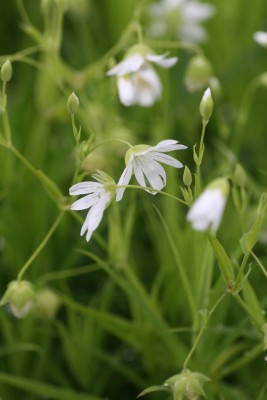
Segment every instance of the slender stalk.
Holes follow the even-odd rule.
[[[177,197],[166,192],[164,192],[160,190],[155,189],[151,187],[147,187],[136,185],[126,185],[124,186],[117,186],[118,190],[120,188],[129,188],[145,190],[150,190],[150,191],[158,193],[173,199],[174,200],[182,204],[187,205],[187,203],[183,200]]]
[[[48,232],[43,240],[34,252],[22,267],[17,277],[17,281],[21,281],[24,274],[35,259],[46,245],[49,240],[54,232],[58,226],[65,212],[66,211],[62,211],[58,216],[56,220]]]
[[[224,298],[226,294],[226,292],[224,292],[216,302],[210,311],[208,315],[205,319],[199,332],[190,351],[185,360],[183,365],[183,369],[186,369],[189,362],[203,334],[203,333],[207,326],[207,324],[210,318],[214,312],[215,310]]]
[[[267,279],[267,272],[265,268],[259,259],[255,254],[254,252],[251,252],[251,254],[257,263],[261,270]]]
[[[200,167],[202,162],[204,151],[204,140],[207,123],[207,121],[203,120],[202,123],[202,129],[199,147],[199,150],[196,163],[196,168],[195,187],[195,197],[196,197],[200,194],[201,190],[201,176]]]
[[[194,43],[186,42],[182,42],[163,40],[146,40],[146,43],[151,46],[154,47],[166,48],[179,49],[189,50],[199,55],[204,55],[203,51],[201,47]]]
[[[184,290],[186,295],[191,314],[192,319],[193,321],[195,316],[196,310],[196,304],[195,299],[193,295],[192,286],[190,285],[188,277],[185,271],[185,268],[177,250],[177,247],[174,242],[170,232],[166,223],[159,211],[156,208],[156,211],[158,214],[160,218],[169,241],[175,260],[177,268],[179,272]]]

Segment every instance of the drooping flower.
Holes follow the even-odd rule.
[[[150,13],[152,22],[149,28],[149,33],[154,37],[162,37],[166,36],[171,37],[175,37],[179,40],[196,43],[204,42],[207,38],[206,30],[203,28],[201,24],[212,17],[215,12],[215,8],[213,5],[206,3],[202,3],[198,0],[162,0],[158,3],[153,4],[150,8]]]
[[[118,186],[124,186],[128,185],[133,174],[134,174],[138,182],[142,186],[147,187],[147,184],[154,189],[161,190],[166,184],[166,174],[164,168],[159,164],[162,163],[176,168],[180,168],[183,166],[181,162],[170,156],[164,153],[172,151],[188,148],[175,140],[165,140],[160,142],[156,146],[140,145],[134,146],[128,150],[125,156],[125,162],[126,166],[118,182]],[[116,201],[120,201],[122,199],[125,187],[117,188]],[[149,189],[147,191],[153,194],[157,194]]]
[[[0,302],[0,306],[8,304],[12,313],[15,317],[20,319],[23,318],[29,314],[33,308],[35,303],[36,294],[35,293],[34,287],[29,281],[23,280],[19,281],[15,280],[9,283],[8,287],[3,296]]]
[[[116,190],[116,185],[113,179],[107,174],[102,171],[97,171],[97,173],[91,176],[98,182],[87,181],[78,183],[74,185],[69,189],[70,195],[81,195],[85,194],[86,196],[81,198],[73,203],[71,207],[72,210],[79,210],[90,209],[83,224],[81,230],[81,237],[86,231],[86,240],[89,241],[93,233],[97,228],[102,220],[103,214],[105,210],[110,204],[114,197]]]
[[[126,55],[123,61],[119,63],[106,74],[109,76],[117,75],[118,81],[118,85],[119,97],[122,104],[126,106],[131,106],[137,104],[146,107],[152,106],[161,95],[162,87],[160,80],[156,72],[152,66],[153,63],[163,68],[169,68],[176,64],[178,58],[176,57],[166,58],[168,53],[156,56],[150,48],[142,44],[139,44],[132,47]]]
[[[260,45],[266,48],[267,48],[267,32],[262,31],[258,31],[253,34],[253,36],[254,40]]]
[[[221,222],[227,199],[229,191],[229,181],[225,178],[218,178],[210,183],[200,196],[197,199],[190,209],[187,215],[187,220],[191,223],[194,230],[201,231],[205,231],[209,229],[214,232],[216,232]]]

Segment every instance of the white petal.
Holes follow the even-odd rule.
[[[124,60],[118,64],[107,73],[108,76],[114,75],[119,76],[130,74],[139,70],[143,64],[144,63],[144,59],[140,54],[136,53],[128,57]]]
[[[171,166],[177,168],[182,168],[183,164],[179,161],[173,157],[170,156],[162,153],[156,152],[152,152],[149,154],[153,155],[153,159],[161,163],[163,163]]]
[[[148,162],[143,158],[143,160],[142,157],[136,159],[136,166],[135,171],[137,171],[136,177],[139,183],[143,186],[147,186],[145,180],[144,181],[144,176],[146,177],[149,183],[150,184],[148,185],[157,190],[160,190],[165,186],[166,182],[166,175],[164,170],[158,163],[154,162]],[[143,174],[138,174],[141,170]]]
[[[71,209],[74,210],[81,210],[89,208],[93,206],[98,203],[105,192],[105,190],[104,189],[100,189],[100,190],[94,193],[88,195],[76,201],[71,205]]]
[[[148,68],[141,70],[133,76],[133,83],[135,87],[135,91],[136,103],[142,106],[148,107],[154,104],[158,97],[160,97],[162,89],[161,83],[155,71],[151,68]]]
[[[181,30],[180,35],[182,40],[190,42],[194,42],[201,43],[207,40],[207,34],[205,29],[200,25],[195,22],[191,22],[186,24],[181,27]]]
[[[123,172],[121,176],[117,185],[118,186],[125,186],[129,184],[133,171],[133,166],[131,161],[126,167]],[[117,202],[121,200],[126,189],[127,188],[118,188],[116,192],[116,200]]]
[[[102,219],[104,211],[111,198],[111,194],[110,193],[106,193],[96,205],[92,206],[90,210],[87,215],[83,225],[81,229],[81,233],[79,234],[83,235],[87,230],[86,239],[88,241],[89,241],[91,237],[93,232],[96,230],[100,223]]]
[[[160,142],[155,146],[151,147],[148,151],[152,151],[156,150],[160,152],[167,152],[177,150],[185,149],[188,147],[181,144],[178,144],[179,142],[175,140],[165,140]]]
[[[177,57],[165,58],[168,54],[169,53],[164,53],[166,54],[158,55],[148,54],[146,58],[147,58],[147,60],[156,64],[162,67],[163,68],[169,68],[176,64],[178,60],[178,58]]]
[[[69,190],[70,195],[79,195],[93,193],[98,189],[102,187],[103,186],[101,183],[95,182],[85,181],[87,182],[81,182],[76,184],[72,186]]]
[[[126,106],[130,106],[134,104],[135,104],[136,100],[135,99],[135,94],[136,90],[134,85],[131,79],[127,78],[120,77],[118,80],[118,84],[119,96],[121,103]]]
[[[259,44],[265,47],[267,47],[267,32],[262,31],[258,31],[253,34],[253,36],[254,40]]]
[[[138,157],[136,157],[133,161],[134,174],[137,180],[140,185],[145,187],[147,186],[145,180],[144,175],[142,170],[142,166],[140,162]]]

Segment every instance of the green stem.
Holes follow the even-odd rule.
[[[267,279],[267,272],[265,268],[259,259],[255,254],[254,252],[251,252],[251,254],[257,263],[261,270]]]
[[[239,282],[242,277],[245,268],[250,255],[250,253],[248,253],[244,255],[240,268],[238,272],[238,274],[236,280],[236,285]]]
[[[134,147],[129,142],[122,139],[116,138],[109,138],[111,139],[107,139],[99,143],[90,149],[90,152],[92,152],[99,147],[105,144],[110,142],[117,141],[122,143],[126,145],[130,148]]]
[[[186,274],[184,265],[178,253],[176,244],[174,242],[168,227],[165,221],[160,213],[156,207],[156,211],[163,225],[165,231],[167,235],[170,246],[174,256],[177,268],[181,278],[182,283],[187,299],[190,309],[192,319],[193,321],[195,316],[196,310],[196,303],[193,294],[192,288],[189,282],[189,280],[187,274]]]
[[[34,252],[22,267],[17,277],[17,281],[21,281],[24,274],[28,268],[34,260],[39,254],[45,246],[56,229],[60,222],[65,212],[66,211],[62,211],[59,215],[54,223],[48,232],[43,240]]]
[[[127,185],[123,186],[117,186],[118,190],[120,188],[130,188],[148,191],[148,190],[153,192],[162,194],[163,195],[173,199],[176,201],[185,205],[187,205],[187,203],[183,200],[177,197],[166,192],[164,192],[160,190],[155,189],[151,187],[147,187],[136,185]]]
[[[92,264],[94,265],[86,265],[81,267],[75,268],[68,270],[58,271],[54,271],[47,273],[41,277],[38,281],[39,286],[44,286],[48,282],[56,280],[60,280],[74,277],[89,273],[95,271],[99,270],[100,268],[99,266]]]
[[[203,157],[204,151],[204,140],[206,128],[208,122],[204,120],[202,122],[202,129],[199,147],[199,150],[196,163],[197,169],[196,168],[195,187],[195,197],[199,196],[199,195],[201,191],[201,174],[200,169]]]
[[[210,311],[208,315],[205,319],[199,332],[190,351],[185,360],[183,365],[183,369],[186,369],[189,362],[201,338],[209,320],[212,315],[217,307],[226,295],[226,292],[224,292],[216,302]]]
[[[196,44],[187,42],[182,42],[159,40],[158,41],[154,40],[147,40],[146,43],[147,44],[152,47],[168,48],[177,49],[181,49],[190,50],[199,55],[204,55],[203,51],[200,46]]]

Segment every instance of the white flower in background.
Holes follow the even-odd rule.
[[[253,34],[253,36],[254,40],[260,45],[266,48],[267,48],[267,32],[262,31],[258,31]]]
[[[209,229],[214,232],[216,232],[221,222],[229,191],[229,181],[225,178],[220,178],[211,182],[203,192],[197,199],[189,211],[187,215],[187,220],[192,223],[193,230],[201,231],[205,231]]]
[[[81,229],[81,236],[87,231],[86,240],[89,241],[91,237],[93,232],[97,229],[102,219],[104,211],[110,204],[115,194],[116,190],[116,185],[113,179],[107,174],[101,171],[97,171],[97,173],[91,176],[98,182],[93,182],[89,181],[83,182],[78,183],[72,186],[69,190],[70,195],[81,195],[85,194],[86,196],[74,202],[71,207],[72,210],[79,210],[90,209],[87,215],[83,225]]]
[[[204,42],[207,38],[207,34],[205,29],[200,25],[213,16],[215,12],[215,8],[213,5],[206,3],[202,3],[197,0],[162,0],[150,6],[150,13],[152,22],[149,28],[149,33],[154,37],[161,37],[165,35],[169,37],[175,36],[179,40],[181,40],[196,43]]]
[[[125,161],[126,167],[121,176],[118,183],[118,186],[124,186],[128,185],[133,174],[134,174],[138,182],[142,186],[147,187],[147,184],[154,189],[161,190],[166,184],[166,174],[164,168],[159,164],[162,163],[176,168],[180,168],[183,166],[181,162],[170,156],[163,153],[188,148],[175,140],[165,140],[160,142],[156,146],[140,145],[134,146],[128,150],[125,156]],[[125,187],[117,188],[116,201],[120,201],[122,199]],[[148,189],[147,191],[153,194],[157,193]]]
[[[178,59],[177,57],[166,58],[168,53],[156,56],[150,48],[142,44],[139,44],[132,47],[125,57],[124,60],[119,63],[106,74],[109,76],[115,75],[118,79],[118,85],[119,97],[122,104],[126,106],[131,106],[135,104],[145,107],[152,106],[161,95],[162,90],[162,86],[158,76],[151,64],[155,64],[163,68],[169,68],[176,64]]]

